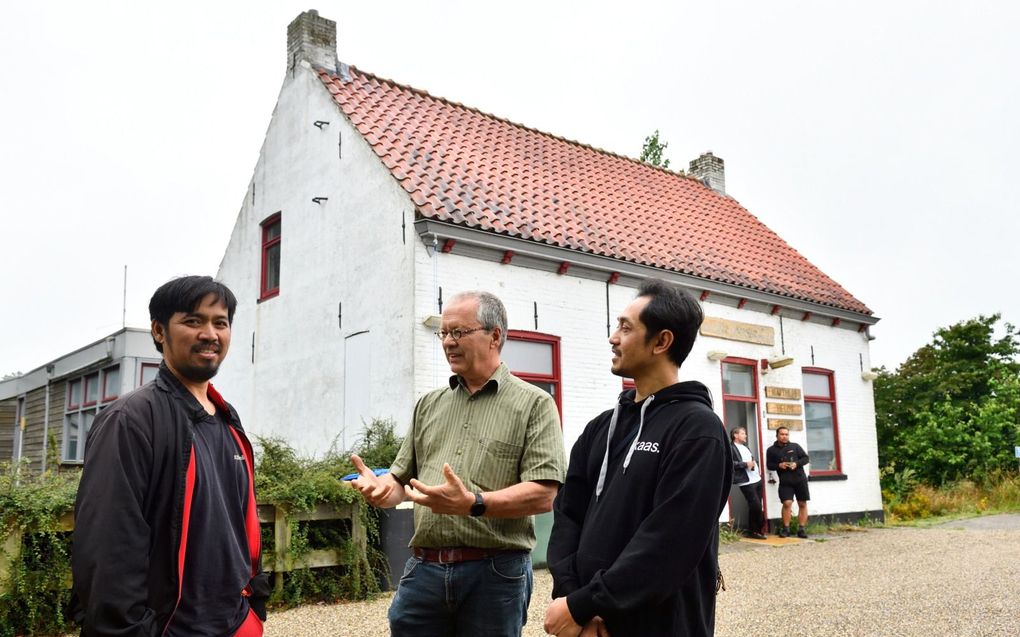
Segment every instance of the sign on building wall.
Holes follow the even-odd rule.
[[[797,388],[770,386],[766,386],[765,390],[767,398],[771,398],[791,400],[801,400],[801,390]]]
[[[775,342],[774,337],[774,329],[770,327],[713,317],[706,317],[701,326],[700,331],[701,335],[748,343],[773,346]]]
[[[803,421],[798,419],[768,418],[767,421],[768,430],[776,430],[781,427],[785,427],[792,431],[799,431],[803,430]]]
[[[802,414],[802,407],[800,403],[785,403],[767,402],[766,406],[766,410],[768,414],[788,415],[799,416]]]

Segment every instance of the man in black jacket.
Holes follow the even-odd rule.
[[[810,499],[807,476],[803,467],[810,461],[808,455],[800,445],[789,441],[789,430],[785,427],[781,427],[776,430],[777,440],[766,452],[766,465],[768,470],[778,472],[779,480],[778,494],[782,504],[782,519],[783,527],[779,533],[780,537],[788,537],[790,533],[789,525],[792,514],[792,502],[795,496],[798,503],[798,537],[807,539],[806,528],[808,517],[808,507],[807,503]]]
[[[659,280],[642,284],[637,297],[619,316],[617,328],[610,339],[613,374],[633,378],[637,389],[623,392],[616,407],[591,420],[573,447],[565,482],[554,503],[554,523],[547,554],[554,583],[552,603],[547,610],[544,627],[547,633],[567,637],[610,633],[611,637],[706,636],[714,634],[715,586],[717,571],[719,517],[727,501],[732,475],[730,445],[706,387],[695,381],[678,382],[678,369],[691,350],[704,314],[692,296]]]
[[[236,299],[228,288],[208,277],[191,276],[173,280],[158,288],[150,302],[152,337],[164,360],[154,381],[116,400],[99,414],[87,436],[84,467],[76,501],[72,559],[74,608],[83,636],[167,637],[261,637],[268,586],[260,564],[260,534],[255,502],[253,452],[235,411],[209,383],[228,351]]]

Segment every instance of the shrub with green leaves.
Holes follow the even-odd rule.
[[[27,462],[0,464],[0,549],[4,553],[0,558],[0,583],[0,637],[23,635],[52,634],[66,630],[65,610],[70,598],[70,533],[58,529],[59,518],[73,510],[80,472],[60,472],[48,471],[40,474],[31,471]]]

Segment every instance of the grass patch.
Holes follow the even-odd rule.
[[[1020,512],[1020,473],[998,473],[985,483],[963,480],[938,488],[922,484],[914,485],[899,492],[888,490],[882,491],[887,523],[893,525],[928,526],[935,523],[997,513]]]

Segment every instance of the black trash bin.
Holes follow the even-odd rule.
[[[387,559],[389,566],[389,582],[381,581],[379,586],[383,590],[395,590],[407,561],[412,555],[409,545],[414,530],[413,513],[413,507],[406,503],[403,508],[383,509],[379,510],[381,548]]]

